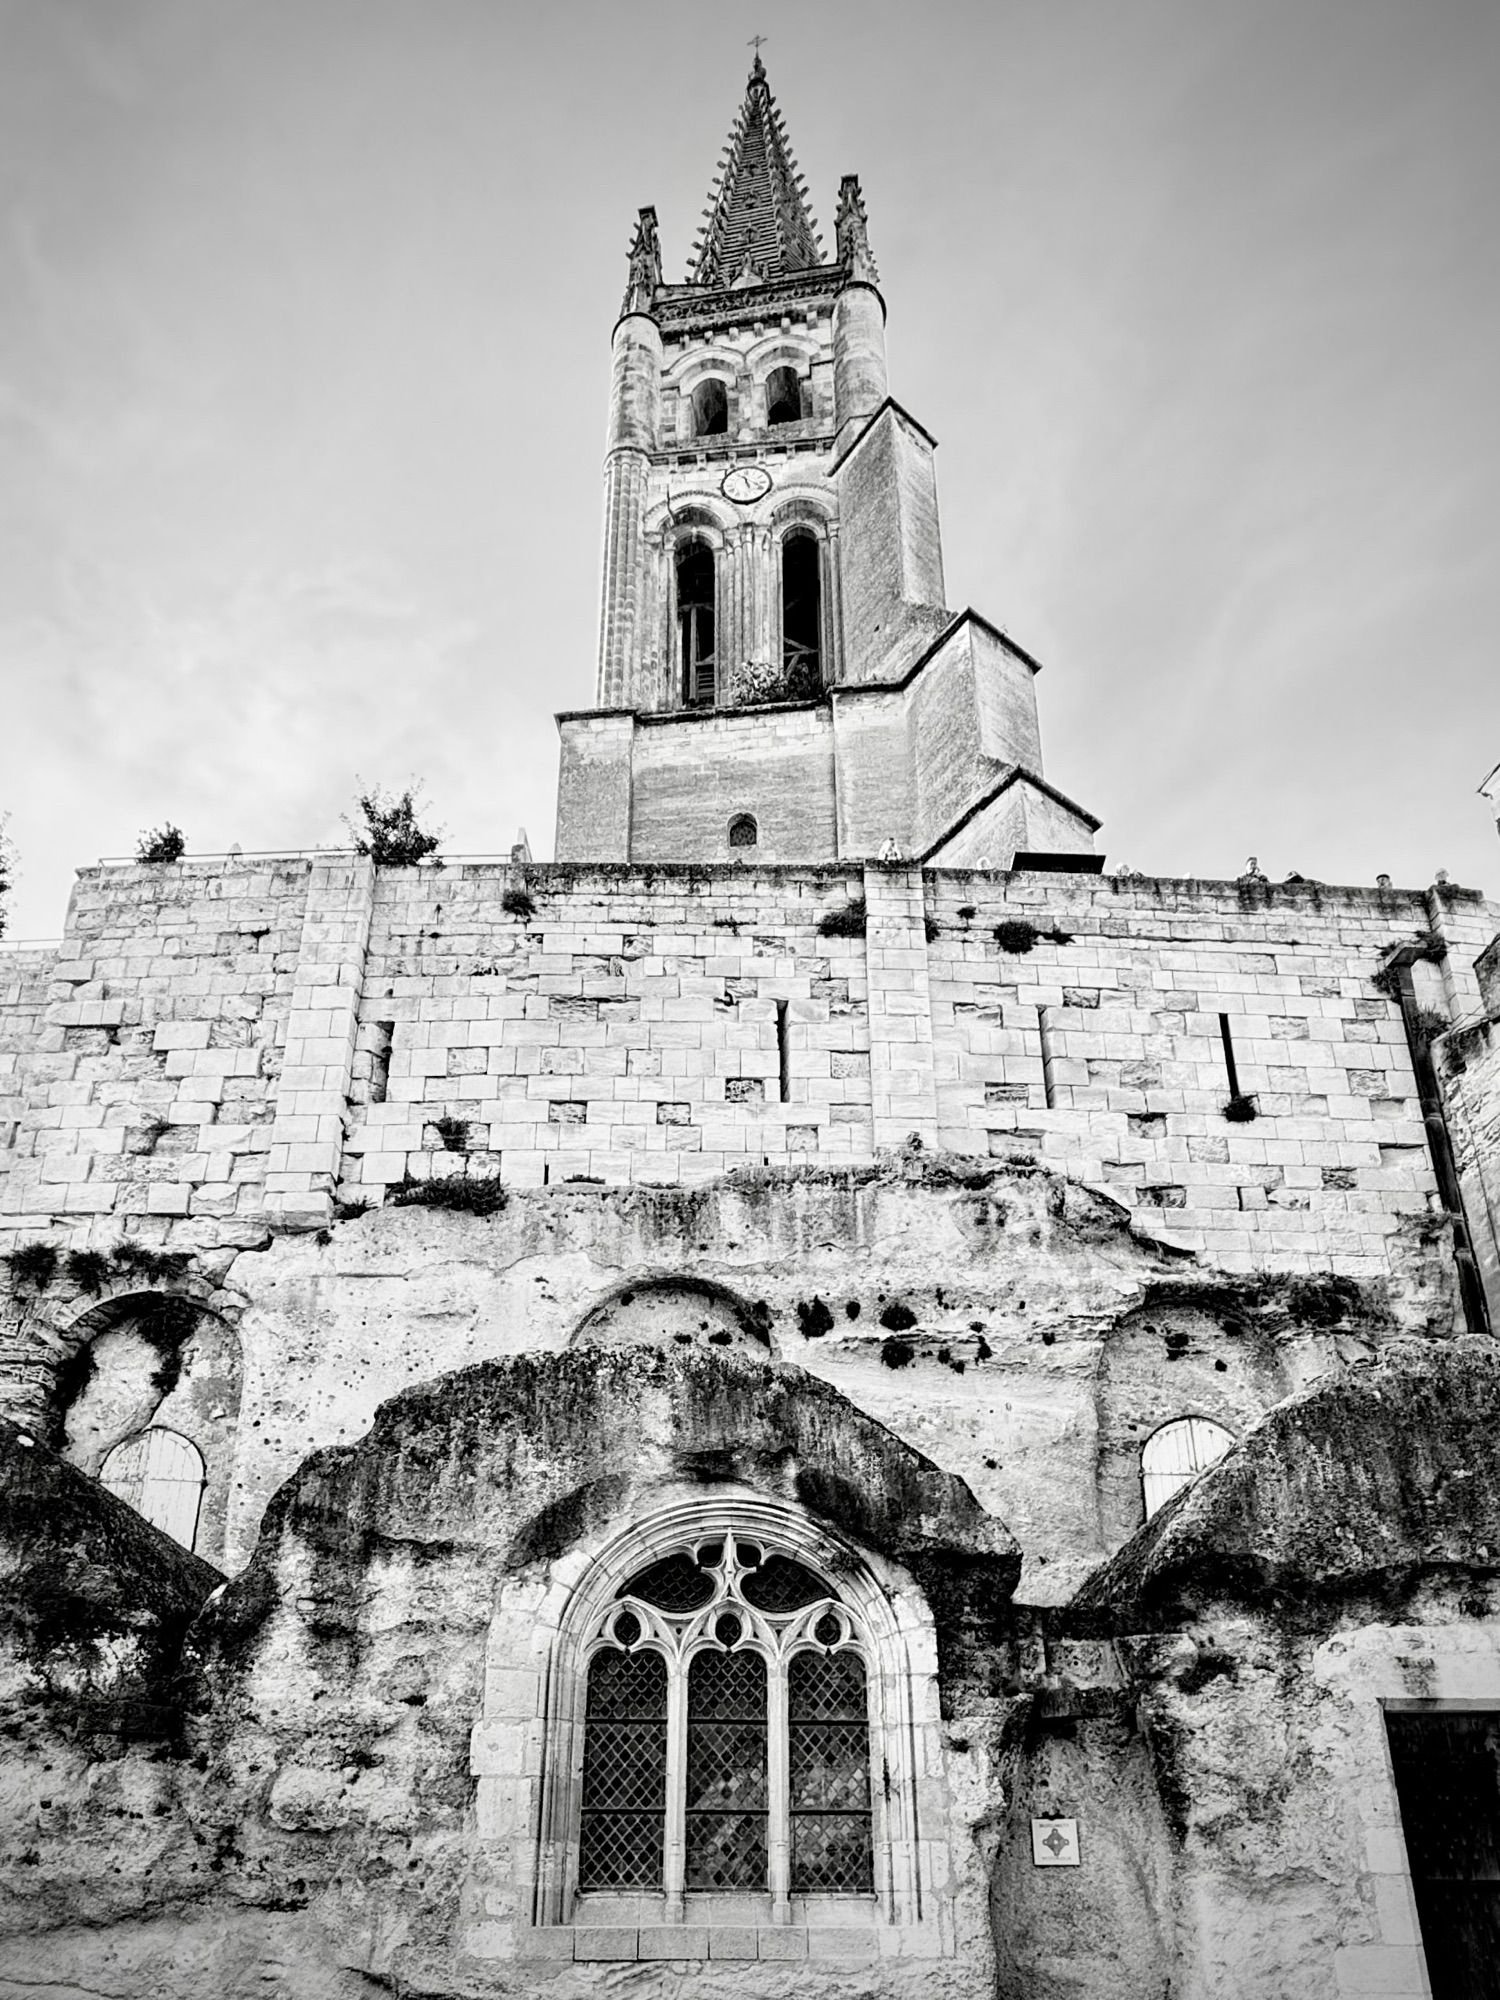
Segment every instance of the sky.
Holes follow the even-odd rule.
[[[1107,861],[1159,875],[1234,876],[1253,853],[1268,874],[1422,886],[1437,872],[1500,893],[1495,821],[1475,789],[1500,757],[1500,229],[1500,7],[1492,0],[838,0],[508,4],[508,0],[0,0],[0,802],[21,860],[9,938],[58,937],[74,871],[171,820],[196,854],[332,844],[359,783],[421,780],[450,854],[505,852],[522,824],[539,858],[551,854],[557,712],[592,701],[609,341],[636,208],[658,206],[670,276],[681,276],[756,35],[827,242],[841,172],[861,173],[887,307],[891,391],[937,438],[949,604],[982,611],[1037,657],[1047,777],[1102,818]]]

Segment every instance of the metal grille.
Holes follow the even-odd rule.
[[[828,1585],[809,1568],[785,1556],[773,1555],[758,1572],[743,1579],[741,1588],[745,1601],[761,1611],[774,1615],[787,1613],[831,1596]]]
[[[714,1594],[715,1581],[686,1554],[678,1552],[659,1561],[629,1580],[618,1595],[634,1597],[669,1613],[682,1614],[702,1608]]]
[[[789,1755],[792,1886],[794,1891],[869,1891],[874,1886],[869,1784],[868,1719],[864,1663],[854,1653],[821,1654],[802,1651],[793,1657],[788,1670]]]
[[[708,1653],[697,1655],[689,1670],[686,1805],[686,1884],[691,1889],[762,1889],[766,1884],[767,1708],[765,1663],[757,1653]]]
[[[656,1653],[628,1654],[611,1650],[598,1653],[590,1668],[587,1699],[579,1878],[580,1889],[657,1887],[661,1885],[665,1801],[667,1680],[665,1661]]]
[[[153,1426],[116,1446],[105,1459],[100,1476],[104,1486],[142,1514],[146,1520],[191,1550],[194,1545],[205,1476],[204,1461],[194,1444],[170,1429]]]
[[[1146,1519],[1151,1518],[1176,1492],[1225,1455],[1234,1442],[1232,1434],[1221,1425],[1204,1418],[1182,1418],[1163,1425],[1146,1442],[1142,1452],[1142,1478]]]

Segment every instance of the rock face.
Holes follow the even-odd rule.
[[[273,1500],[252,1562],[230,1585],[14,1426],[4,1431],[6,1950],[0,1991],[187,1996],[214,1986],[277,1995],[594,1993],[632,1969],[638,1991],[867,1994],[1260,1997],[1388,1990],[1414,1945],[1381,1741],[1381,1701],[1466,1698],[1500,1666],[1500,1360],[1488,1346],[1399,1344],[1383,1359],[1287,1399],[1058,1609],[1015,1605],[1016,1544],[962,1486],[814,1376],[731,1349],[590,1346],[466,1368],[387,1402],[359,1444],[315,1453]],[[793,1510],[929,1611],[943,1722],[925,1730],[923,1795],[942,1849],[943,1947],[928,1957],[813,1960],[816,1925],[784,1933],[805,1955],[787,1964],[696,1961],[653,1967],[601,1929],[610,1957],[557,1956],[554,1930],[529,1930],[513,1886],[534,1834],[504,1813],[535,1771],[549,1724],[536,1640],[617,1527],[709,1494],[742,1508]],[[1036,1868],[1031,1822],[1076,1821],[1083,1865]]]

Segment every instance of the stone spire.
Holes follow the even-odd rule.
[[[821,240],[807,208],[805,185],[793,159],[781,115],[775,104],[757,51],[743,104],[732,127],[692,260],[688,281],[711,288],[727,288],[749,277],[751,282],[788,275],[820,263]]]

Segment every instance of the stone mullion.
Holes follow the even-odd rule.
[[[668,1661],[666,1786],[663,1855],[664,1920],[669,1923],[685,1922],[685,1795],[687,1775],[687,1663],[679,1656]]]
[[[767,1792],[768,1880],[771,1902],[771,1922],[777,1926],[791,1923],[790,1787],[788,1698],[785,1656],[768,1657],[767,1716]]]

